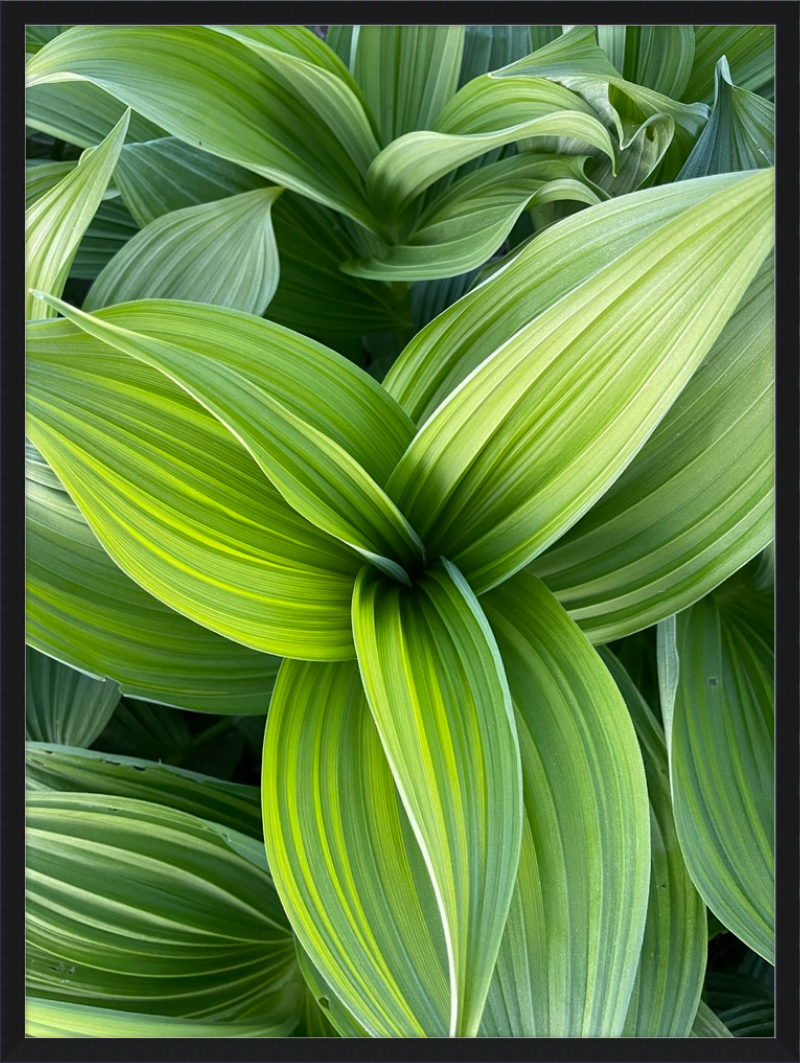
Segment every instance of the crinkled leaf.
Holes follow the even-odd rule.
[[[582,634],[543,585],[525,572],[481,599],[501,650],[515,710],[522,762],[525,823],[517,883],[481,1030],[481,1036],[621,1036],[640,949],[647,907],[649,871],[649,827],[645,773],[632,724],[613,680]]]
[[[522,824],[522,807],[519,750],[508,687],[496,643],[480,606],[460,573],[446,560],[431,568],[408,590],[365,567],[356,583],[353,607],[354,638],[366,693],[392,773],[420,846],[433,883],[446,936],[451,986],[450,1036],[474,1036],[478,1029],[516,877]]]
[[[698,100],[711,104],[715,95],[715,77],[717,64],[722,54],[727,58],[735,82],[739,87],[771,99],[774,91],[774,70],[775,66],[774,43],[775,27],[769,24],[755,26],[751,25],[695,26],[695,56],[690,78],[682,98],[688,101]]]
[[[28,433],[55,470],[105,548],[128,576],[164,603],[213,631],[262,651],[318,659],[343,659],[354,655],[350,625],[350,598],[360,559],[293,511],[233,435],[212,415],[163,374],[89,336],[65,320],[30,326],[27,354]],[[167,333],[173,311],[178,330],[185,319],[178,303],[140,304],[138,322],[144,327],[142,307],[162,306],[165,312],[155,318]],[[214,337],[208,319],[224,312],[192,305],[189,313],[204,313],[208,321],[196,331],[213,345]],[[127,312],[123,307],[100,312],[110,323]],[[229,321],[222,333],[230,346],[236,334]],[[239,321],[258,322],[242,315]]]
[[[451,556],[478,594],[507,578],[561,536],[606,491],[646,441],[709,350],[772,245],[772,171],[749,175],[655,230],[644,232],[634,249],[596,273],[514,335],[437,409],[412,441],[387,488],[433,554]],[[476,292],[492,307],[492,289],[487,285]]]
[[[99,147],[85,152],[76,168],[26,210],[26,318],[55,316],[54,310],[32,295],[30,289],[35,288],[49,294],[61,295],[79,244],[103,197],[121,149],[128,123],[129,111],[123,117]]]
[[[35,741],[51,742],[71,746],[89,746],[100,735],[122,696],[119,685],[112,680],[98,680],[84,674],[31,648],[26,646],[26,737]]]

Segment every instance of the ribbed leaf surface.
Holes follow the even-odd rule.
[[[121,698],[120,686],[112,680],[97,680],[26,646],[26,737],[31,740],[49,742],[71,746],[89,746],[100,735]]]

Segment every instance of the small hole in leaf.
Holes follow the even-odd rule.
[[[321,1007],[326,1008],[330,1008],[330,1003],[327,997],[323,996],[319,998],[319,1003]]]
[[[137,771],[144,771],[147,769],[143,766],[137,765],[133,765],[133,769]]]
[[[717,686],[718,682],[718,678],[714,676],[708,678],[708,685],[711,686]]]

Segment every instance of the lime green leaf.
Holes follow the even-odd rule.
[[[697,1014],[691,1032],[689,1036],[705,1038],[712,1037],[732,1037],[733,1035],[717,1016],[702,1000],[699,1005]]]
[[[645,774],[633,727],[617,688],[595,652],[545,587],[525,572],[481,599],[501,650],[514,705],[522,760],[525,819],[519,875],[481,1030],[482,1036],[621,1036],[640,950],[648,900],[649,828]]]
[[[55,312],[40,299],[34,298],[29,289],[36,288],[50,294],[61,295],[78,246],[102,199],[121,149],[128,123],[129,111],[124,116],[101,145],[84,153],[78,167],[26,210],[26,318],[53,317]]]
[[[176,1018],[243,1020],[269,1016],[278,995],[296,967],[293,938],[268,874],[257,862],[263,851],[259,843],[234,831],[160,805],[116,796],[113,800],[88,794],[29,793],[26,842],[28,983],[31,994],[74,1003]]]
[[[614,679],[625,701],[637,734],[644,761],[650,803],[651,871],[648,913],[638,970],[624,1031],[626,1037],[689,1037],[702,990],[707,948],[706,909],[687,872],[676,833],[671,801],[667,752],[663,730],[620,662],[607,649],[600,649],[600,656]]]
[[[373,469],[385,480],[392,454],[410,436],[410,424],[375,382],[338,355],[287,330],[247,315],[174,301],[152,301],[124,305],[113,319],[85,314],[58,301],[58,310],[94,337],[166,374],[221,420],[251,454],[293,508],[319,528],[342,541],[391,575],[408,580],[403,568],[413,568],[425,556],[422,544],[402,514],[370,475]],[[376,430],[359,438],[358,420],[371,422]],[[382,410],[369,402],[376,395],[382,395]],[[393,416],[388,424],[380,416],[387,409]],[[239,331],[243,341],[234,345],[231,338]],[[386,441],[386,447],[375,447],[376,437]],[[171,328],[171,341],[162,337]]]
[[[126,113],[126,106],[95,84],[75,81],[55,84],[40,84],[26,89],[25,97],[27,126],[83,148],[95,147],[107,136]],[[132,110],[129,120],[127,138],[131,141],[144,141],[164,136],[164,130]]]
[[[607,493],[572,529],[534,562],[531,569],[544,580],[593,642],[605,642],[652,624],[691,604],[729,577],[760,550],[772,537],[774,358],[773,257],[769,255],[708,355],[640,453]]]
[[[26,209],[57,185],[64,178],[76,170],[77,162],[73,161],[59,161],[55,162],[36,160],[26,160],[25,183]],[[107,189],[104,195],[114,194],[111,190]]]
[[[707,125],[679,174],[680,180],[710,174],[764,168],[774,164],[774,106],[763,98],[734,84],[727,59],[723,56],[717,65],[715,75],[715,97],[713,110]]]
[[[279,275],[278,253],[271,222],[271,206],[282,192],[282,188],[270,187],[250,191],[218,201],[173,212],[154,221],[133,238],[99,275],[83,303],[87,312],[113,304],[150,297],[184,299],[228,307],[257,315],[263,314],[277,287]]]
[[[451,989],[450,1036],[476,1036],[516,877],[522,822],[521,781],[517,738],[509,692],[496,643],[480,606],[460,573],[446,560],[425,571],[410,591],[365,567],[356,583],[353,606],[354,637],[366,693],[393,775],[431,875],[446,935]]]
[[[329,985],[312,963],[307,954],[296,941],[296,947],[299,967],[309,988],[309,997],[314,1001],[317,1010],[322,1016],[323,1035],[330,1036],[332,1031],[333,1035],[365,1037],[369,1035],[334,994]]]
[[[26,652],[26,737],[33,740],[51,742],[72,746],[89,746],[100,734],[113,713],[121,697],[119,685],[112,680],[97,680],[27,647]]]
[[[219,421],[161,373],[89,336],[65,320],[30,325],[27,354],[28,432],[73,497],[105,549],[129,577],[166,604],[211,630],[261,651],[320,659],[346,659],[354,655],[350,625],[351,588],[360,565],[359,558],[292,511],[250,456]],[[165,311],[155,317],[162,329],[181,328],[188,312],[206,316],[196,331],[212,344],[223,340],[235,347],[247,334],[238,333],[230,316],[216,338],[211,327],[215,315],[233,313],[167,302],[139,305],[139,321],[144,329],[143,307],[161,306]],[[104,319],[126,323],[124,307],[101,311]],[[260,322],[239,314],[239,323]]]
[[[515,334],[436,410],[414,439],[389,482],[388,489],[433,554],[446,553],[479,594],[507,578],[561,536],[605,492],[646,441],[712,345],[771,246],[773,235],[771,170],[747,176],[654,231],[643,233],[637,247],[589,278]],[[491,287],[477,291],[492,306]]]
[[[751,590],[744,574],[739,574],[676,618],[673,639],[666,630],[659,646],[659,668],[662,674],[676,656],[679,668],[677,684],[664,679],[665,695],[664,719],[670,734],[670,771],[676,825],[687,866],[704,901],[723,923],[756,952],[773,963],[774,845],[774,741],[772,596]],[[670,711],[670,689],[675,686],[674,708]]]
[[[279,664],[278,659],[257,653],[197,625],[161,603],[126,576],[105,551],[65,489],[33,445],[26,441],[26,635],[30,645],[100,679],[107,674],[119,682],[123,693],[165,702],[197,711],[247,714],[264,712]]]
[[[262,778],[265,843],[275,884],[299,942],[340,1001],[370,1036],[447,1036],[451,1019],[447,953],[438,906],[422,855],[404,811],[365,698],[356,663],[322,665],[284,661],[267,720]]]
[[[690,78],[682,97],[687,101],[700,100],[709,104],[714,100],[716,65],[723,54],[727,59],[735,82],[739,87],[771,99],[773,95],[775,58],[774,53],[774,26],[768,24],[755,26],[695,26],[695,58]]]
[[[527,54],[531,49],[529,27],[520,25],[470,25],[465,27],[464,45],[458,83],[458,88],[477,77],[507,64]]]
[[[289,1011],[284,1018],[280,1016],[241,1020],[212,1021],[200,1019],[169,1019],[160,1015],[129,1012],[56,1000],[44,999],[28,995],[26,1002],[26,1036],[35,1038],[54,1037],[180,1038],[193,1037],[284,1037],[291,1033],[297,1022],[297,1015]]]
[[[364,200],[363,177],[378,148],[361,104],[342,80],[317,65],[268,47],[256,52],[244,42],[202,26],[145,27],[79,26],[61,35],[33,57],[26,68],[29,86],[58,81],[86,80],[100,86],[164,127],[168,132],[345,213],[369,227],[376,223]]]
[[[693,66],[695,50],[695,34],[693,26],[600,26],[596,27],[598,42],[622,76],[628,81],[647,87],[676,100],[682,98]]]
[[[462,59],[465,31],[464,26],[396,26],[362,25],[356,39],[353,73],[375,118],[381,143],[383,147],[404,134],[417,130],[434,128],[442,108],[455,93]]]
[[[99,274],[138,232],[138,227],[120,197],[101,202],[81,241],[69,272],[70,279],[94,280]]]
[[[570,137],[583,144],[583,155],[588,144],[614,159],[612,141],[592,109],[572,92],[539,79],[520,78],[499,80],[487,75],[469,83],[456,94],[440,115],[435,130],[410,133],[398,138],[378,155],[367,173],[367,191],[376,210],[387,222],[397,223],[414,199],[444,174],[494,148],[535,137]]]
[[[34,791],[76,792],[137,799],[163,805],[236,830],[258,840],[262,839],[260,796],[257,788],[228,782],[155,761],[29,741],[26,745],[26,789]]]

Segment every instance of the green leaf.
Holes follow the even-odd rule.
[[[707,949],[706,909],[687,872],[676,833],[671,801],[667,752],[663,730],[624,668],[611,652],[601,648],[600,655],[622,694],[636,730],[645,765],[650,805],[651,869],[648,913],[638,970],[624,1031],[628,1037],[688,1037],[695,1018],[703,984]]]
[[[30,994],[73,1003],[176,1018],[215,1020],[245,1020],[269,1017],[296,967],[293,939],[268,873],[257,862],[264,855],[259,843],[234,831],[159,805],[117,796],[112,800],[88,794],[29,793],[26,837],[28,980]]]
[[[243,314],[167,300],[124,304],[113,318],[103,315],[91,316],[59,302],[58,310],[90,335],[166,374],[218,418],[245,447],[287,501],[304,518],[357,551],[389,574],[408,581],[404,568],[414,568],[424,556],[424,548],[413,529],[380,486],[411,432],[410,422],[371,378],[331,351],[283,328]],[[358,433],[360,425],[369,425],[373,431]]]
[[[732,1037],[733,1035],[717,1016],[702,1000],[699,1005],[697,1014],[691,1032],[689,1036],[705,1038],[710,1037]]]
[[[753,950],[773,963],[774,845],[774,811],[773,596],[751,590],[744,575],[736,575],[716,591],[677,616],[672,639],[666,630],[659,646],[659,669],[665,676],[665,724],[670,731],[670,769],[675,820],[686,864],[701,896],[720,920]],[[677,683],[671,684],[666,675],[673,654],[680,668]],[[670,691],[675,686],[674,708],[670,711]]]
[[[123,693],[201,711],[240,713],[264,713],[279,662],[274,658],[257,653],[197,625],[161,603],[137,585],[112,561],[51,469],[33,445],[26,440],[26,638],[33,647],[76,668],[100,678],[108,674],[120,684]]]
[[[596,26],[597,40],[613,64],[626,80],[647,87],[676,100],[682,98],[692,70],[695,52],[695,32],[692,26],[651,26]]]
[[[451,1010],[446,946],[438,906],[422,855],[392,779],[355,663],[323,665],[284,661],[267,720],[262,777],[264,829],[268,860],[278,893],[300,944],[343,1005],[370,1036],[448,1036]]]
[[[456,91],[464,44],[465,26],[395,26],[361,25],[355,43],[353,73],[376,120],[380,141],[383,147],[402,135],[416,130],[433,128],[442,109]]]
[[[103,730],[121,697],[119,685],[112,680],[97,680],[26,646],[26,737],[33,740],[51,742],[72,746],[89,746]]]
[[[30,325],[27,353],[28,433],[65,485],[105,549],[128,576],[167,605],[205,627],[254,649],[315,659],[346,659],[353,656],[350,606],[354,577],[361,566],[358,557],[294,513],[227,428],[165,375],[89,336],[65,320]],[[248,322],[262,323],[240,314],[244,335],[235,328],[232,312],[168,302],[139,305],[137,324],[145,329],[144,308],[161,306],[153,322],[167,333],[196,318],[198,341],[247,347]],[[104,320],[127,323],[125,307],[101,311]],[[223,325],[214,332],[210,324],[222,313]],[[293,371],[302,375],[301,358]]]
[[[465,27],[464,45],[458,83],[458,89],[475,78],[509,63],[527,54],[531,49],[529,27],[518,25],[470,25]]]
[[[735,1037],[774,1037],[774,970],[768,963],[748,950],[743,961],[734,967],[722,970],[711,969],[706,977],[705,992],[708,1002]]]
[[[126,106],[98,86],[87,82],[72,81],[53,84],[40,84],[27,88],[25,93],[26,125],[59,139],[83,148],[95,147],[108,135],[126,113]],[[126,137],[131,141],[148,141],[165,135],[164,130],[138,113],[131,111]]]
[[[317,1010],[322,1016],[323,1035],[330,1036],[332,1031],[333,1035],[365,1037],[370,1034],[357,1022],[332,991],[329,985],[315,967],[302,947],[296,941],[296,947],[299,966],[309,989],[309,995],[316,1005]]]
[[[79,26],[61,35],[30,60],[26,69],[28,86],[58,81],[86,80],[98,85],[177,136],[349,215],[369,228],[377,223],[364,201],[363,178],[378,148],[366,116],[356,96],[339,77],[306,60],[267,47],[254,51],[250,44],[202,26],[147,27]]]
[[[277,287],[279,276],[278,252],[271,222],[271,208],[284,189],[271,187],[250,191],[218,201],[176,211],[155,220],[133,238],[99,275],[84,301],[84,309],[90,311],[114,304],[148,297],[182,299],[222,306],[258,315],[263,314]]]
[[[648,900],[649,860],[649,824],[645,775],[634,729],[617,688],[595,652],[545,587],[526,572],[481,599],[500,648],[514,704],[522,761],[525,822],[517,883],[481,1030],[482,1036],[621,1036],[640,950]]]
[[[394,778],[432,878],[446,936],[451,990],[450,1036],[476,1036],[516,877],[522,824],[522,807],[519,750],[508,688],[494,637],[475,597],[459,572],[446,560],[427,570],[408,591],[365,568],[355,584],[353,622],[358,661],[369,703]]]
[[[622,144],[618,157],[617,171],[615,176],[607,160],[601,160],[592,172],[592,182],[613,196],[626,195],[649,183],[663,159],[674,137],[675,123],[670,114],[656,114],[645,120]]]
[[[74,161],[53,161],[35,159],[26,161],[25,181],[26,209],[57,185],[64,178],[73,172],[78,164]],[[109,195],[111,190],[106,190],[105,195]]]
[[[734,85],[727,59],[723,56],[717,65],[715,73],[715,98],[711,116],[708,123],[678,176],[679,180],[712,174],[770,167],[774,164],[774,106],[760,96]]]
[[[94,280],[101,272],[138,232],[138,227],[122,200],[118,197],[100,203],[79,245],[69,272],[70,279]]]
[[[26,745],[26,789],[39,792],[76,792],[144,800],[178,810],[235,830],[260,841],[262,836],[260,793],[256,787],[231,783],[156,761],[29,741]]]
[[[730,576],[764,546],[773,535],[774,262],[769,255],[708,355],[637,457],[597,504],[571,529],[533,563],[532,570],[544,580],[593,642],[605,642],[652,624],[691,604]]]
[[[710,105],[715,95],[716,67],[722,54],[727,58],[735,83],[741,88],[772,99],[774,90],[774,69],[775,65],[774,46],[775,27],[768,24],[753,26],[726,25],[722,26],[695,26],[695,56],[691,75],[682,97],[686,100],[700,100]]]
[[[82,156],[78,167],[26,210],[26,318],[54,316],[54,311],[30,292],[30,288],[36,288],[50,294],[60,295],[79,244],[100,203],[112,174],[123,143],[130,113],[126,113],[99,148],[89,150]]]
[[[422,537],[431,555],[447,554],[479,594],[504,580],[558,539],[612,484],[658,425],[714,342],[770,248],[773,238],[772,173],[765,171],[747,176],[657,229],[643,232],[636,247],[590,277],[518,331],[430,416],[409,447],[386,488]],[[478,289],[491,313],[492,289],[487,286]],[[607,241],[613,231],[600,224],[597,229]],[[602,204],[582,213],[581,218],[604,209]],[[559,234],[557,225],[540,239]]]

